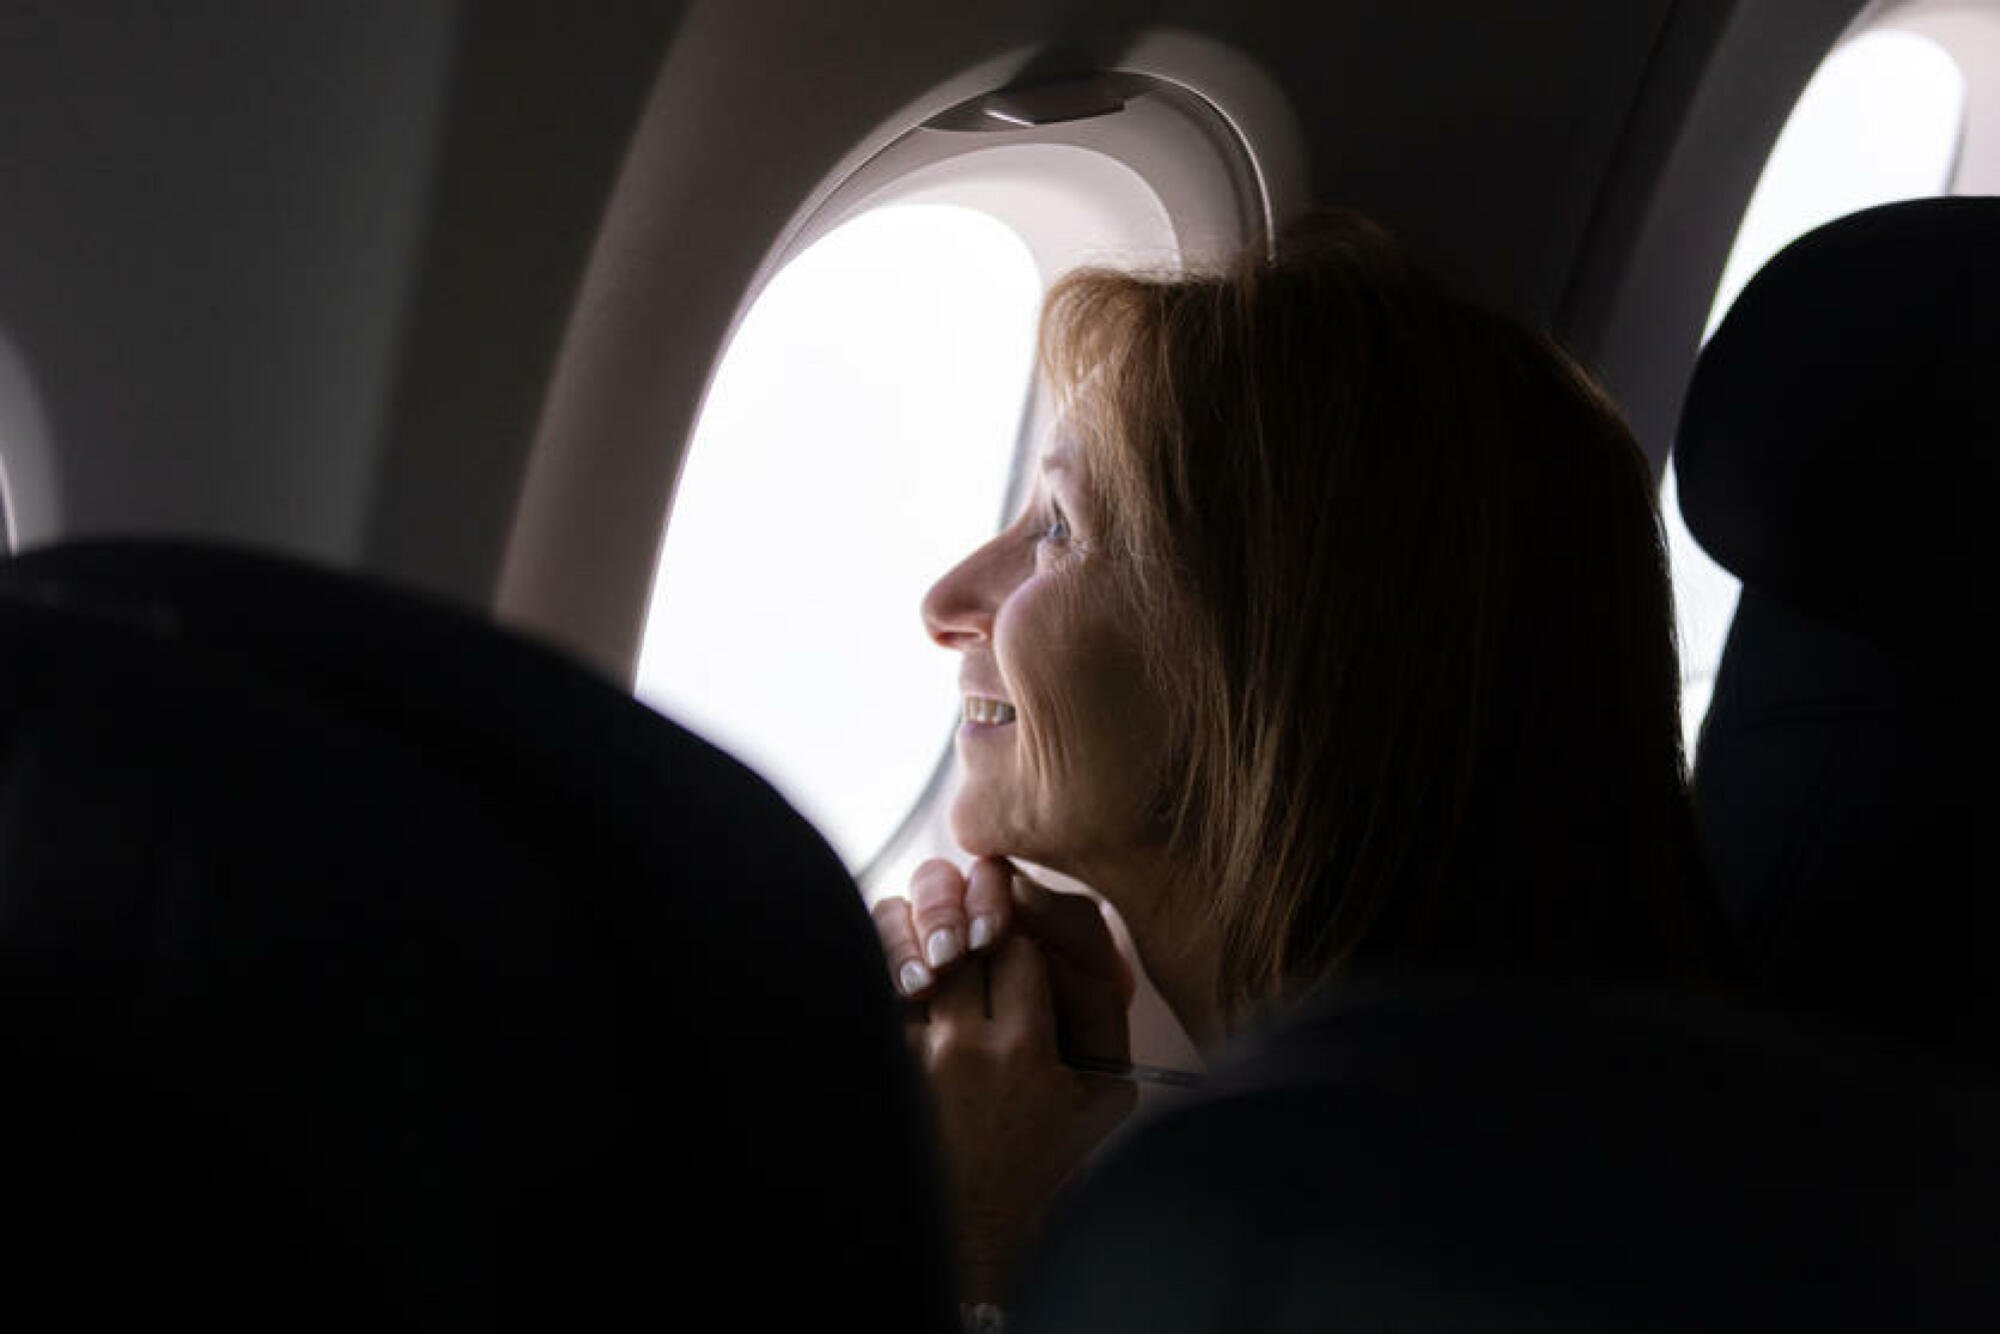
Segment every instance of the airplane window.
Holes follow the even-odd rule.
[[[1006,224],[970,207],[929,204],[886,206],[852,220],[813,244],[771,279],[738,328],[714,377],[691,443],[660,557],[638,669],[638,696],[760,769],[857,870],[882,849],[938,767],[957,722],[956,659],[925,640],[917,606],[931,580],[992,533],[1003,508],[1029,390],[1042,281],[1028,247]]]
[[[1874,30],[1844,43],[1825,60],[1800,97],[1774,147],[1748,205],[1722,275],[1703,337],[1712,334],[1741,290],[1769,258],[1806,231],[1863,208],[1949,192],[1965,112],[1965,78],[1952,56],[1929,38],[1892,30]],[[1684,730],[1690,754],[1712,693],[1714,677],[1740,590],[1740,583],[1699,549],[1682,518],[1671,463],[1662,484],[1661,503],[1674,579],[1682,661]]]

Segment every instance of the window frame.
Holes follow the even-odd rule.
[[[1001,92],[968,99],[902,134],[850,173],[798,219],[766,259],[738,311],[754,308],[770,281],[820,239],[867,212],[907,204],[946,204],[977,209],[1009,227],[1026,243],[1039,271],[1044,293],[1064,272],[1094,261],[1147,264],[1170,270],[1223,259],[1247,245],[1269,244],[1273,229],[1272,187],[1242,132],[1213,103],[1185,85],[1152,75],[1121,73],[1034,88],[1102,109],[1041,124],[1016,124],[982,112]],[[955,776],[955,748],[947,731],[935,761],[904,815],[853,875],[871,899],[917,849],[947,846],[943,817]],[[1036,376],[1029,385],[996,529],[1017,509],[1030,472],[1030,455],[1051,426],[1053,408]],[[677,478],[661,531],[663,541],[680,487]],[[705,402],[691,423],[686,448],[691,448]]]

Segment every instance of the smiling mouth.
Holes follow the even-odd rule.
[[[1009,724],[1015,721],[1016,711],[1012,705],[997,700],[967,695],[964,699],[963,721],[974,724],[993,726]]]

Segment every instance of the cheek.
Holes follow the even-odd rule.
[[[1047,573],[1032,576],[999,610],[994,631],[995,656],[1020,708],[1027,734],[1042,746],[1057,746],[1085,723],[1092,670],[1088,607],[1071,582]]]
[[[1157,744],[1162,714],[1148,686],[1141,646],[1128,619],[1115,613],[1116,601],[1074,579],[1047,573],[1029,581],[1003,609],[995,627],[995,652],[1022,709],[1024,747],[1039,776],[1067,801],[1101,815],[1146,803],[1157,772],[1149,747]]]

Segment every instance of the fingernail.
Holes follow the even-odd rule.
[[[899,985],[904,995],[913,996],[928,986],[932,980],[932,974],[922,963],[912,960],[904,964],[898,974]]]
[[[970,927],[970,948],[975,951],[984,948],[992,942],[996,933],[996,920],[993,916],[983,914],[973,918]]]
[[[933,932],[926,942],[926,957],[932,968],[942,968],[958,957],[962,949],[960,937],[956,929],[944,928]]]

